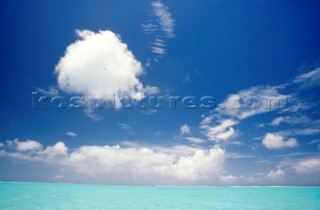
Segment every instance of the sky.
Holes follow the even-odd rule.
[[[320,114],[319,110],[320,94],[320,2],[315,0],[299,1],[243,0],[185,1],[104,1],[100,0],[86,1],[1,1],[0,6],[1,47],[0,92],[0,181],[87,183],[143,185],[250,185],[320,186]]]

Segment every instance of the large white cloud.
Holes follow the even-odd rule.
[[[56,144],[37,151],[24,151],[0,150],[0,156],[5,156],[18,159],[33,161],[39,161],[68,168],[87,178],[87,182],[113,183],[122,184],[147,184],[170,185],[190,185],[194,184],[215,185],[227,183],[230,177],[224,173],[224,169],[225,151],[217,146],[207,149],[203,149],[195,147],[187,146],[157,147],[149,147],[141,146],[136,144],[129,147],[111,146],[83,146],[70,151],[62,141]]]
[[[96,33],[89,30],[76,30],[76,34],[81,38],[68,46],[66,50],[65,55],[61,58],[56,66],[55,70],[58,75],[58,84],[59,88],[68,93],[75,94],[80,94],[89,97],[100,98],[112,101],[114,98],[114,94],[116,94],[115,98],[117,107],[120,106],[119,98],[128,96],[134,99],[140,99],[147,92],[156,92],[157,88],[146,86],[145,88],[138,78],[143,72],[141,64],[134,56],[127,46],[121,40],[119,36],[108,30],[100,31]]]

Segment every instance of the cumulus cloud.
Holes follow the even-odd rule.
[[[279,181],[283,179],[285,175],[285,173],[282,169],[278,169],[274,171],[272,170],[267,174],[267,178],[272,180],[275,181]]]
[[[65,158],[68,152],[68,149],[63,142],[58,142],[54,145],[52,146],[48,146],[45,148],[43,148],[43,145],[37,141],[33,140],[20,141],[16,140],[7,140],[5,146],[4,144],[4,149],[0,150],[0,156],[5,156],[16,159],[31,161],[54,162],[59,162],[64,158]]]
[[[133,99],[140,99],[151,90],[153,93],[156,88],[147,86],[145,88],[138,78],[143,72],[141,64],[134,56],[127,46],[121,40],[119,36],[108,30],[100,31],[96,33],[89,30],[75,30],[80,39],[68,46],[66,50],[65,55],[61,58],[56,66],[55,71],[58,76],[58,84],[59,88],[68,93],[73,94],[79,94],[91,98],[100,98],[114,102],[117,108],[121,107],[120,97],[130,97]]]
[[[72,137],[76,137],[77,135],[77,134],[71,131],[66,132],[66,135]]]
[[[185,124],[181,126],[180,129],[180,136],[184,135],[185,134],[190,134],[191,132],[191,128],[186,124]]]
[[[59,142],[52,146],[48,146],[43,152],[46,156],[46,157],[51,159],[52,158],[59,157],[67,155],[68,149],[63,142],[59,141],[61,142]]]
[[[42,144],[34,140],[18,141],[20,140],[17,139],[13,140],[8,140],[7,143],[9,146],[13,146],[15,147],[17,151],[29,151],[38,150],[42,149]]]
[[[26,153],[10,151],[1,151],[0,155],[18,159],[33,161],[39,161],[69,168],[81,175],[83,175],[93,182],[110,183],[135,184],[161,184],[168,185],[201,184],[220,184],[232,178],[224,174],[224,167],[225,151],[217,146],[208,149],[204,149],[188,146],[158,147],[147,147],[136,145],[133,147],[107,146],[83,146],[70,151],[62,141],[56,144],[48,147],[35,153]]]
[[[283,136],[279,135],[280,134],[267,133],[263,139],[263,141],[262,142],[265,147],[269,149],[279,149],[287,147],[292,148],[298,146],[298,143],[296,139],[294,138],[289,138],[289,139],[285,141]]]

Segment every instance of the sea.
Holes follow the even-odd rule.
[[[0,182],[0,209],[3,210],[70,210],[105,210],[109,209],[116,210],[175,210],[209,210],[219,209],[268,210],[320,210],[320,187],[210,187],[193,187],[165,186],[135,186],[119,185],[87,184],[43,183],[32,183]]]

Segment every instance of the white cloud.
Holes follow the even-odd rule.
[[[290,129],[282,131],[277,132],[277,134],[285,136],[294,136],[296,135],[305,136],[318,134],[320,133],[320,129],[318,128],[298,128],[296,129]]]
[[[158,30],[158,26],[156,24],[150,23],[146,23],[141,25],[146,33],[149,34],[150,34]]]
[[[280,134],[267,133],[263,139],[263,141],[262,142],[265,147],[269,149],[279,149],[287,147],[292,148],[298,146],[298,143],[296,139],[294,138],[290,138],[286,141],[285,141],[283,136],[279,135]]]
[[[256,157],[251,155],[246,154],[236,153],[228,152],[226,155],[227,158],[232,159],[240,159],[247,158],[251,158]]]
[[[122,123],[118,123],[118,126],[122,127],[120,128],[127,130],[132,128],[127,124],[123,123]]]
[[[20,141],[16,139],[12,141],[10,140],[8,140],[7,143],[9,146],[13,146],[19,151],[31,151],[38,150],[42,149],[42,144],[34,140],[32,140]]]
[[[63,142],[59,142],[52,146],[48,146],[44,149],[42,145],[42,144],[37,141],[33,140],[20,141],[16,140],[10,141],[12,140],[7,140],[6,143],[7,148],[11,148],[11,150],[7,151],[6,150],[2,150],[0,156],[6,156],[17,159],[32,161],[54,162],[58,162],[68,154],[68,149]]]
[[[206,140],[200,138],[194,137],[185,137],[186,140],[192,143],[197,143],[195,144],[202,143],[206,142]]]
[[[134,99],[141,99],[148,91],[153,91],[157,88],[147,86],[146,89],[137,77],[144,73],[140,62],[136,60],[132,52],[128,49],[127,45],[122,42],[119,36],[108,30],[100,31],[96,33],[89,30],[75,30],[80,39],[68,46],[66,50],[65,55],[61,58],[56,66],[55,70],[58,75],[58,84],[59,88],[68,93],[73,94],[80,94],[90,98],[101,98],[115,103],[117,109],[121,106],[120,101],[120,97],[124,97],[128,96]]]
[[[230,175],[226,175],[228,176],[222,176],[221,175],[220,180],[222,184],[223,185],[234,185],[238,180],[238,178],[234,176]]]
[[[204,118],[202,122],[200,127],[203,129],[204,129],[203,134],[210,140],[216,141],[220,141],[222,140],[224,141],[229,139],[232,137],[236,136],[236,132],[234,128],[231,126],[238,124],[238,121],[233,120],[229,119],[224,119],[219,122],[219,124],[210,126],[209,123],[211,123],[211,119],[210,121],[209,118]]]
[[[320,143],[320,139],[314,139],[310,141],[306,144],[316,144]]]
[[[151,49],[151,51],[155,53],[160,55],[164,55],[166,52],[164,48],[155,46],[152,46]]]
[[[273,120],[270,124],[270,125],[277,126],[281,124],[281,123],[294,124],[302,124],[310,122],[310,119],[308,117],[304,116],[299,117],[285,116],[286,117],[281,116],[283,117],[278,117]]]
[[[43,150],[32,153],[24,153],[9,151],[1,151],[0,156],[7,156],[18,159],[33,161],[39,161],[60,166],[71,169],[81,175],[88,178],[89,182],[106,183],[139,184],[181,185],[188,184],[221,184],[225,179],[232,178],[225,174],[224,167],[225,151],[217,146],[210,149],[202,149],[188,146],[158,147],[147,147],[136,145],[133,147],[124,148],[119,146],[84,146],[71,150],[66,147],[63,142],[59,142],[53,146],[50,146]]]
[[[274,171],[271,170],[267,175],[267,179],[268,178],[274,181],[278,181],[282,180],[285,175],[285,173],[282,169],[278,169]]]
[[[64,177],[64,175],[56,175],[55,174],[54,179],[63,179]]]
[[[153,42],[152,40],[149,46],[152,52],[154,53],[158,56],[155,58],[151,60],[157,62],[158,58],[163,56],[167,52],[166,49],[166,40],[169,38],[173,38],[175,37],[174,32],[174,28],[175,22],[173,19],[168,7],[160,1],[153,1],[151,4],[152,9],[152,13],[149,20],[145,23],[141,25],[143,29],[148,35],[152,35]],[[146,65],[146,66],[150,66],[151,65],[151,61],[149,58]]]
[[[245,144],[239,141],[233,141],[229,142],[229,144],[234,145],[241,146],[245,145]]]
[[[169,11],[169,8],[160,1],[155,1],[151,3],[151,5],[153,9],[153,14],[157,17],[162,30],[165,34],[167,38],[171,38],[175,37],[174,32],[174,26],[175,24],[173,18],[172,20],[172,15]],[[148,28],[150,28],[149,26]]]
[[[157,136],[161,135],[163,133],[161,132],[163,131],[159,130],[155,132],[154,135]]]
[[[230,95],[223,103],[223,108],[219,107],[216,108],[216,111],[221,114],[227,115],[241,120],[255,115],[273,111],[286,106],[286,101],[292,96],[288,95],[284,95],[279,92],[279,87],[275,86],[258,86],[243,90],[242,89],[239,93]]]
[[[314,158],[303,159],[305,160],[300,160],[296,162],[291,167],[299,173],[305,173],[320,172],[320,158],[318,157],[312,157]]]
[[[77,134],[71,131],[66,132],[66,135],[72,137],[76,137],[77,135]]]
[[[67,155],[68,149],[63,142],[59,141],[61,142],[59,142],[52,146],[48,146],[43,152],[43,154],[45,154],[48,158],[52,158],[59,157]]]
[[[302,89],[309,88],[315,86],[319,86],[320,84],[320,69],[319,67],[315,69],[306,73],[299,75],[294,79],[294,83],[298,83]]]
[[[132,129],[130,125],[123,123],[119,123],[117,124],[120,128],[121,126],[121,129],[125,130],[128,134],[132,135],[136,134],[135,133]]]
[[[184,124],[184,125],[180,127],[180,136],[184,135],[185,134],[190,134],[191,132],[191,128],[186,124]]]
[[[237,125],[242,120],[249,117],[256,115],[273,111],[278,110],[287,104],[287,100],[292,96],[282,94],[278,91],[283,87],[279,86],[262,86],[256,86],[248,89],[242,90],[235,94],[232,94],[227,97],[222,104],[219,105],[210,116],[204,117],[200,124],[200,128],[204,129],[203,133],[209,140],[218,141],[224,141],[234,137],[239,133],[231,126]],[[220,124],[215,123],[214,120],[215,118]]]
[[[50,97],[59,95],[59,90],[58,92],[57,88],[52,86],[52,88],[51,86],[48,90],[41,88],[36,88],[37,91],[41,94],[45,96],[49,96]]]
[[[164,40],[157,38],[154,40],[155,41],[151,43],[151,51],[155,53],[160,55],[164,55],[166,52],[165,48],[166,44]]]

